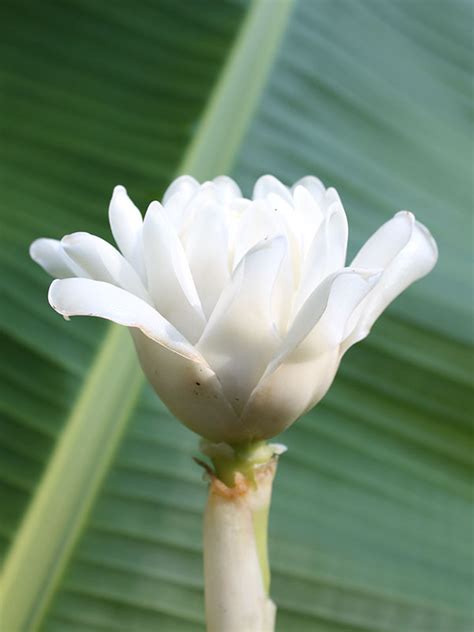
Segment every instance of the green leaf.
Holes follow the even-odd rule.
[[[173,419],[142,379],[124,331],[90,318],[64,322],[46,304],[47,277],[28,259],[27,246],[32,239],[85,229],[110,239],[106,209],[112,186],[124,183],[141,206],[160,196],[168,181],[184,169],[204,178],[230,170],[248,192],[257,176],[269,171],[288,182],[312,172],[339,190],[349,215],[352,253],[379,225],[400,208],[410,208],[432,230],[440,246],[440,261],[435,271],[394,303],[365,342],[350,351],[327,398],[281,437],[290,448],[281,461],[275,487],[270,530],[273,596],[278,605],[278,629],[388,632],[463,631],[472,629],[472,433],[471,416],[469,184],[472,45],[468,2],[313,0],[245,2],[202,0],[197,4],[173,1],[96,3],[91,0],[41,3],[8,0],[2,4],[2,119],[1,308],[0,549],[4,558],[2,623],[7,632],[35,629],[50,631],[204,630],[201,559],[201,517],[206,490],[191,456],[196,453],[196,438]]]

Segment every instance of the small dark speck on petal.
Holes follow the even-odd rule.
[[[200,386],[201,383],[197,381],[194,383],[198,386]]]

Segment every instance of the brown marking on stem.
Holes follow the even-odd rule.
[[[229,487],[222,481],[213,475],[211,479],[211,494],[213,493],[229,500],[245,495],[249,489],[249,482],[242,473],[237,471],[234,476],[234,487]]]

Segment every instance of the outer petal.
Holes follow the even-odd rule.
[[[436,242],[426,227],[415,221],[414,214],[405,211],[396,214],[393,219],[382,226],[366,243],[354,259],[353,265],[366,266],[375,266],[383,268],[383,273],[375,286],[358,308],[348,326],[348,335],[342,350],[347,350],[351,345],[366,337],[376,319],[392,301],[412,283],[429,273],[437,261],[438,253]]]
[[[141,364],[147,378],[159,396],[174,415],[193,431],[213,442],[238,443],[244,441],[247,435],[244,427],[225,397],[220,381],[201,356],[199,361],[194,362],[172,352],[160,345],[154,343],[139,331],[135,329],[132,334]]]
[[[370,289],[374,281],[374,275],[370,272],[345,270],[327,279],[314,291],[300,311],[278,353],[269,365],[262,378],[252,393],[248,403],[242,414],[243,425],[254,429],[256,439],[270,438],[283,430],[322,398],[333,381],[340,359],[340,343],[343,338],[347,319],[357,304]]]
[[[31,258],[53,277],[62,279],[77,276],[87,276],[87,274],[76,264],[66,254],[60,241],[46,238],[41,238],[34,241],[31,245],[29,251]]]
[[[193,343],[199,336],[203,329],[205,320],[200,301],[181,242],[159,203],[153,201],[146,214],[143,231],[145,262],[148,281],[148,289],[158,310],[165,318],[171,322]]]
[[[268,439],[278,434],[291,425],[294,421],[318,402],[325,394],[331,385],[338,368],[340,357],[338,348],[329,351],[324,354],[294,363],[289,361],[280,365],[271,373],[264,376],[252,394],[247,405],[242,414],[241,421],[243,426],[250,429],[248,439],[253,440]]]
[[[199,355],[189,343],[167,320],[145,301],[127,291],[105,282],[88,279],[73,279],[54,280],[49,289],[48,300],[53,308],[67,319],[71,316],[94,316],[106,319],[128,327],[135,327],[139,329],[150,339],[194,361],[199,361]]]
[[[369,292],[380,277],[381,271],[348,268],[331,275],[312,292],[298,313],[289,331],[277,360],[279,364],[285,357],[292,356],[293,360],[312,357],[333,348],[338,347],[344,338],[347,323],[353,311]]]
[[[55,280],[50,287],[49,300],[53,308],[65,317],[76,315],[98,316],[132,328],[132,334],[144,372],[152,385],[168,407],[180,420],[193,430],[215,442],[234,442],[242,440],[242,426],[225,397],[218,379],[202,357],[176,329],[148,304],[124,290],[103,282],[85,279]]]
[[[412,236],[415,220],[413,214],[405,211],[397,213],[393,218],[381,226],[367,241],[362,247],[354,259],[352,265],[368,266],[387,267],[390,263],[408,243]]]
[[[135,294],[150,303],[150,298],[136,271],[128,262],[111,244],[100,238],[85,232],[78,232],[63,237],[61,243],[64,250],[71,260],[83,270],[88,277],[115,285]]]
[[[142,250],[142,228],[143,220],[140,211],[130,199],[124,186],[115,186],[109,208],[109,220],[113,236],[119,248],[124,256],[137,271],[144,281],[144,266]]]
[[[237,268],[229,285],[224,289],[199,342],[196,346],[219,377],[228,398],[235,410],[241,411],[250,393],[259,380],[279,343],[279,339],[272,325],[271,303],[274,284],[284,256],[286,252],[286,241],[284,237],[277,237],[261,243],[250,251],[243,259]]]

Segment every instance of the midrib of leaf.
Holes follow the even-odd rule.
[[[189,173],[201,180],[230,171],[253,113],[257,105],[294,4],[294,0],[282,0],[275,2],[268,0],[254,0],[235,42],[203,115],[199,131],[190,145],[178,170],[179,173]]]
[[[1,626],[12,632],[36,628],[47,603],[66,563],[107,469],[140,391],[143,379],[137,369],[130,340],[120,328],[110,328],[68,419],[46,470],[6,560],[0,586],[2,598]]]
[[[52,597],[70,557],[134,409],[144,383],[128,333],[124,328],[110,326],[80,393],[65,423],[64,428],[6,559],[0,582],[2,629],[12,632],[35,630],[39,627]],[[277,3],[254,0],[245,18],[203,114],[199,128],[180,165],[178,173],[189,173],[201,180],[229,171],[263,90],[287,23],[294,0],[285,0]]]

